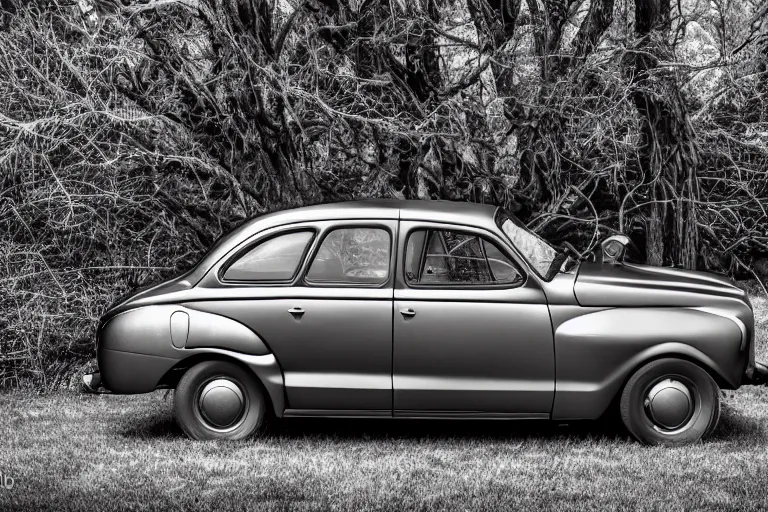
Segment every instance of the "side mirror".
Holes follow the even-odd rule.
[[[607,263],[618,264],[622,263],[625,255],[627,246],[630,242],[630,239],[624,235],[614,235],[609,237],[601,243],[602,255],[602,259],[603,263]]]

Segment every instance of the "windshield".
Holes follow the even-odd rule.
[[[503,231],[510,241],[540,276],[546,280],[550,280],[560,265],[560,252],[540,237],[526,228],[518,220],[503,212],[498,218],[497,221]]]

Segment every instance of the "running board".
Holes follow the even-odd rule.
[[[520,420],[546,420],[550,419],[550,414],[546,413],[504,413],[477,411],[426,411],[394,410],[394,418],[421,419],[466,419],[470,420],[481,419]]]
[[[466,419],[470,420],[483,419],[522,420],[548,420],[551,416],[547,413],[497,413],[478,411],[421,411],[399,410],[392,411],[388,410],[341,410],[319,409],[286,409],[283,414],[283,418],[368,418],[423,419]]]
[[[283,418],[391,418],[392,414],[390,410],[342,410],[320,409],[284,409]]]

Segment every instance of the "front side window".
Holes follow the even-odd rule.
[[[308,245],[313,236],[313,231],[298,231],[269,238],[249,250],[228,267],[224,274],[224,280],[231,281],[282,281],[291,280],[294,276],[304,255]]]
[[[523,278],[516,265],[493,243],[478,235],[444,230],[416,230],[410,234],[406,245],[405,264],[405,277],[409,284],[427,285],[432,284],[464,284],[468,285],[503,284],[511,284],[521,282]]]
[[[389,232],[383,228],[361,227],[341,228],[331,231],[324,239],[306,275],[306,280],[310,282],[323,283],[366,284],[380,284],[387,280],[389,273],[391,238]]]

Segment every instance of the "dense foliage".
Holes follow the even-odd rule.
[[[584,251],[608,232],[631,233],[651,263],[761,276],[768,245],[766,230],[768,143],[768,3],[733,0],[265,0],[0,0],[0,381],[0,386],[32,382],[48,387],[92,356],[94,327],[101,312],[119,294],[187,268],[217,237],[248,216],[296,205],[364,197],[439,198],[502,204],[553,241],[569,241]]]

